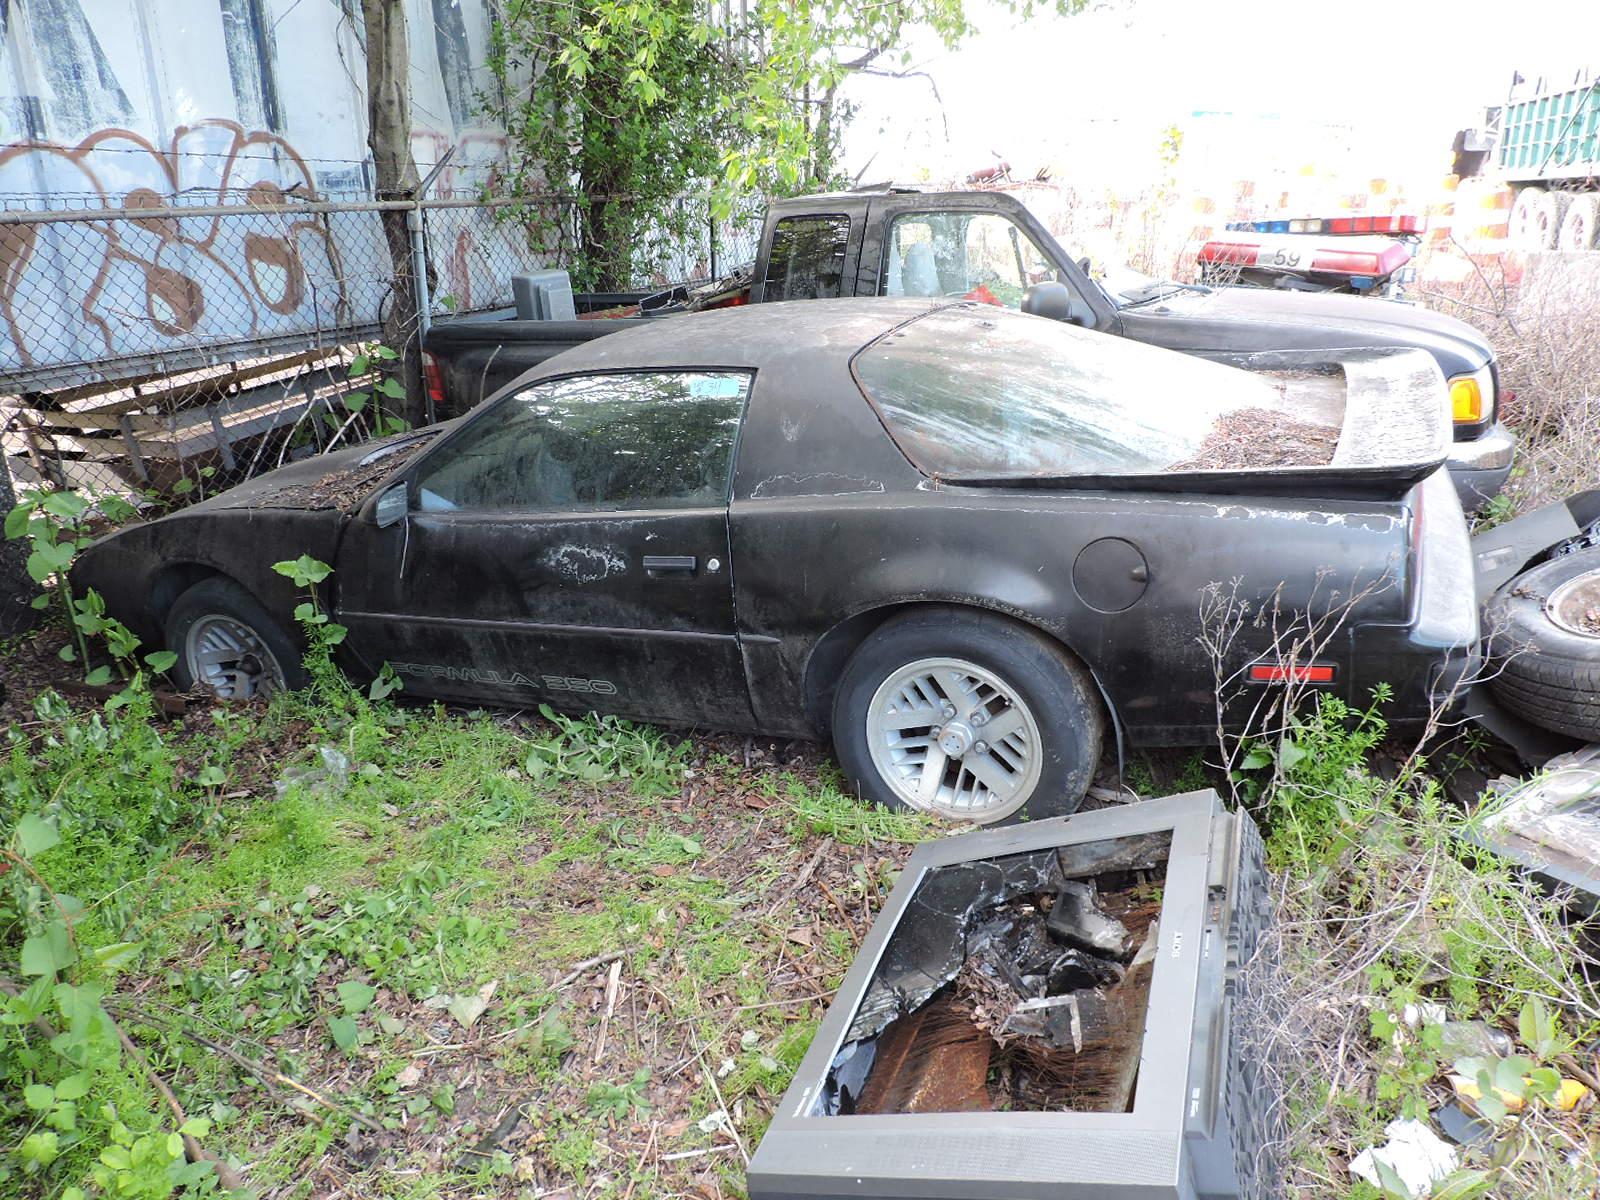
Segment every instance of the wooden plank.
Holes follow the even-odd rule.
[[[76,393],[57,393],[51,398],[57,401],[60,411],[75,414],[112,414],[157,406],[169,401],[195,397],[203,391],[227,391],[230,385],[251,381],[258,383],[270,381],[266,377],[278,374],[288,378],[308,366],[322,365],[339,357],[343,348],[335,346],[310,350],[287,356],[273,356],[235,361],[165,376],[147,377],[131,385],[123,384],[93,392],[83,389]],[[164,380],[163,385],[155,388],[145,387],[153,379]]]

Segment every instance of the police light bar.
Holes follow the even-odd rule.
[[[1372,238],[1359,242],[1329,244],[1307,235],[1264,236],[1250,233],[1239,233],[1232,237],[1211,239],[1201,247],[1197,256],[1199,262],[1281,272],[1311,272],[1370,278],[1386,277],[1410,261],[1413,252],[1406,243]]]
[[[1386,216],[1346,216],[1334,218],[1304,218],[1268,220],[1229,223],[1225,228],[1231,232],[1352,235],[1382,234],[1387,235],[1421,234],[1427,228],[1424,218],[1417,215],[1390,215]]]

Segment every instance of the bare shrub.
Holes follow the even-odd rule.
[[[1471,271],[1460,285],[1436,285],[1420,294],[1431,307],[1468,321],[1483,332],[1497,352],[1500,373],[1499,414],[1520,436],[1517,465],[1507,488],[1508,501],[1502,511],[1525,511],[1582,489],[1600,486],[1600,255],[1468,255],[1458,247],[1449,253],[1465,256]]]

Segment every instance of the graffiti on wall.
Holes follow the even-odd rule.
[[[327,344],[379,324],[392,287],[392,267],[376,211],[340,205],[318,188],[316,173],[286,137],[219,118],[180,128],[161,146],[126,128],[100,130],[73,146],[26,140],[0,149],[0,195],[13,190],[16,180],[49,176],[61,187],[53,207],[84,212],[84,219],[0,223],[0,392],[32,372],[48,374],[82,363],[115,377],[117,359],[140,361],[179,349],[226,348],[247,353],[250,344],[302,334],[310,343]],[[519,226],[496,220],[493,210],[473,207],[433,209],[428,215],[430,258],[437,272],[436,289],[461,310],[509,303],[511,275],[540,265]],[[466,145],[468,164],[502,150],[503,140],[489,134]],[[331,200],[336,211],[307,211],[306,204]],[[200,209],[193,217],[172,210]]]
[[[319,198],[311,171],[287,141],[275,133],[246,130],[230,120],[211,120],[177,130],[164,147],[126,129],[103,129],[74,146],[28,140],[0,149],[0,193],[17,177],[30,178],[43,167],[88,209],[166,210],[176,207],[237,207],[239,213],[115,218],[0,225],[0,366],[22,368],[151,352],[172,344],[238,341],[350,324],[353,302],[345,260],[370,233],[297,209]]]

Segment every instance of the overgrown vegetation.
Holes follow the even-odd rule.
[[[1380,1187],[1350,1181],[1349,1166],[1362,1150],[1386,1143],[1385,1126],[1400,1117],[1429,1122],[1440,1107],[1463,1100],[1486,1120],[1481,1143],[1460,1149],[1462,1164],[1429,1194],[1457,1198],[1483,1195],[1550,1198],[1588,1193],[1600,1171],[1595,1144],[1596,1038],[1600,1004],[1591,976],[1595,964],[1586,927],[1567,910],[1568,897],[1548,895],[1476,844],[1473,818],[1447,800],[1438,773],[1425,755],[1387,743],[1381,693],[1366,710],[1353,711],[1334,697],[1300,708],[1275,735],[1247,746],[1231,781],[1240,796],[1251,797],[1267,832],[1269,863],[1280,877],[1280,921],[1260,962],[1281,968],[1282,987],[1256,994],[1257,1045],[1289,1100],[1291,1182],[1298,1194],[1409,1199],[1415,1194],[1387,1167],[1379,1171]]]
[[[1433,287],[1424,297],[1429,305],[1476,325],[1495,348],[1499,369],[1499,413],[1519,434],[1518,456],[1508,487],[1485,514],[1494,521],[1596,486],[1596,448],[1600,441],[1600,280],[1591,264],[1562,255],[1534,256],[1468,256],[1470,273],[1463,285]]]
[[[863,5],[831,0],[756,0],[735,6],[706,6],[691,0],[597,0],[580,6],[549,0],[509,0],[495,23],[489,63],[498,87],[484,102],[511,139],[508,188],[528,202],[517,214],[541,240],[560,247],[578,285],[604,291],[624,290],[649,267],[650,247],[667,245],[706,220],[706,209],[682,204],[687,194],[704,191],[722,216],[753,194],[785,194],[842,183],[837,164],[839,138],[852,112],[838,92],[848,76],[860,72],[894,76],[911,71],[907,42],[917,33],[931,33],[952,49],[975,30],[964,0],[901,0]],[[1066,15],[1082,9],[1085,0],[1007,0],[1006,7],[1023,20],[1044,9]],[[567,230],[563,206],[550,199],[570,195],[576,200],[576,229]]]
[[[766,747],[686,740],[612,719],[508,718],[396,704],[345,684],[327,657],[340,633],[310,598],[298,614],[311,636],[310,689],[260,706],[194,705],[180,721],[163,722],[141,681],[111,710],[41,691],[12,713],[0,775],[0,978],[0,1120],[6,1130],[0,1184],[9,1194],[166,1196],[244,1184],[265,1194],[313,1195],[344,1185],[363,1191],[517,1190],[574,1183],[660,1195],[696,1181],[731,1190],[751,1145],[908,845],[926,833],[916,819],[862,811],[807,759],[779,765]],[[327,576],[321,563],[281,564],[309,592]]]

